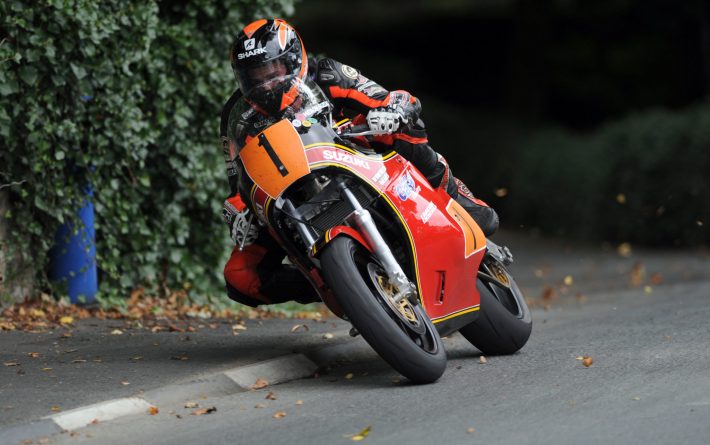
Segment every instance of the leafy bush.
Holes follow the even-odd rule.
[[[101,272],[101,292],[119,295],[138,284],[151,283],[197,289],[202,293],[222,292],[221,266],[228,244],[220,214],[221,202],[228,190],[218,140],[219,111],[235,85],[228,61],[228,49],[237,30],[256,17],[293,14],[293,0],[252,0],[169,2],[126,0],[97,1],[86,0],[16,0],[0,3],[0,135],[2,139],[0,182],[10,194],[10,210],[4,215],[10,227],[11,253],[31,258],[39,285],[47,285],[44,271],[57,224],[70,220],[84,199],[82,190],[86,181],[93,186],[96,211],[97,259]]]
[[[575,135],[561,131],[543,132],[516,147],[516,161],[511,178],[509,197],[505,200],[504,211],[507,219],[537,227],[548,233],[574,235],[587,238],[621,242],[626,241],[655,245],[710,243],[710,234],[705,225],[710,224],[710,106],[704,103],[683,111],[652,110],[636,114],[605,126],[592,135]]]

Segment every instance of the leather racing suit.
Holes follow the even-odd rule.
[[[308,74],[321,88],[334,107],[333,112],[334,117],[350,117],[356,125],[365,123],[365,117],[370,110],[395,107],[409,125],[402,125],[396,133],[371,137],[368,146],[376,151],[389,151],[394,150],[414,165],[429,181],[432,186],[442,188],[466,209],[481,226],[485,234],[489,235],[497,229],[498,217],[494,210],[473,196],[465,185],[452,175],[446,160],[429,146],[424,123],[419,116],[421,112],[421,104],[417,98],[402,90],[388,91],[378,84],[362,75],[358,70],[329,58],[308,61],[310,67],[317,68]],[[266,230],[260,230],[254,242],[247,245],[241,250],[236,245],[224,269],[224,273],[228,295],[233,300],[254,307],[261,304],[271,304],[294,300],[302,303],[320,301],[316,292],[295,266],[281,263],[286,254]],[[232,224],[229,215],[245,208],[237,189],[236,172],[228,167],[228,175],[232,196],[225,201],[225,218],[227,223]],[[227,122],[230,111],[241,95],[238,90],[229,98],[222,111],[221,136],[224,141],[227,137]],[[255,110],[252,114],[254,122],[254,135],[277,119],[261,114]],[[235,141],[240,145],[246,141]]]

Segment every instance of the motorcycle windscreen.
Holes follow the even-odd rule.
[[[271,198],[276,199],[291,185],[299,179],[311,172],[302,141],[294,127],[285,119],[268,128],[248,142],[239,153],[246,172],[254,183],[268,194]]]

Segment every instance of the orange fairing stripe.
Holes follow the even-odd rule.
[[[261,27],[267,23],[267,20],[263,19],[262,19],[255,21],[246,26],[243,31],[247,37],[247,38],[251,38],[254,33]]]
[[[361,92],[351,89],[346,89],[336,86],[330,86],[329,88],[331,96],[334,98],[350,98],[370,108],[377,108],[386,106],[389,100],[389,96],[382,100],[373,99]]]

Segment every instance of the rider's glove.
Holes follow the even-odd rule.
[[[401,124],[405,124],[416,121],[421,108],[418,100],[412,98],[409,93],[402,91],[394,91],[390,93],[387,106],[373,109],[367,114],[367,121],[371,130],[376,132],[390,134],[396,132],[399,128]]]
[[[242,248],[253,243],[257,239],[259,228],[255,221],[252,220],[253,216],[241,198],[242,197],[238,194],[224,201],[223,214],[225,222],[230,227],[230,237]]]

